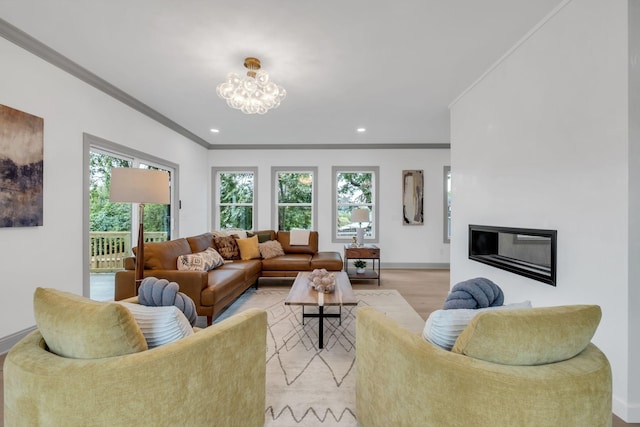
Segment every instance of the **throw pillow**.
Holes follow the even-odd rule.
[[[34,314],[37,327],[51,352],[63,357],[79,359],[94,359],[119,356],[143,351],[147,349],[147,344],[143,335],[134,318],[128,310],[120,305],[112,302],[97,302],[81,296],[57,290],[37,287],[34,296]]]
[[[247,234],[246,230],[239,228],[229,228],[222,230],[228,236],[233,236],[235,235],[243,239],[248,237]]]
[[[533,308],[526,310],[502,311],[482,313],[474,318],[460,336],[453,347],[452,352],[466,355],[473,358],[504,365],[530,366],[554,363],[570,359],[583,351],[589,344],[601,320],[601,308],[596,305],[569,305],[563,306]]]
[[[161,306],[153,307],[132,303],[119,301],[117,302],[127,308],[133,316],[143,334],[149,349],[151,349],[180,339],[194,334],[192,327],[186,317],[181,310],[174,306]]]
[[[257,233],[259,243],[263,243],[269,241],[271,241],[271,234],[269,233]]]
[[[524,301],[524,302],[480,309],[459,309],[437,310],[431,313],[426,322],[423,332],[423,337],[428,341],[446,350],[451,350],[455,343],[458,337],[471,321],[478,313],[491,310],[505,310],[531,308],[531,301]]]
[[[270,240],[258,244],[260,253],[264,259],[268,259],[284,255],[284,251],[279,241],[275,240]]]
[[[261,254],[259,248],[259,242],[257,236],[252,236],[254,237],[236,239],[236,242],[239,248],[240,254],[240,258],[243,260],[247,260],[251,259],[260,258]]]
[[[228,236],[222,237],[214,237],[214,241],[220,255],[226,260],[236,260],[240,259],[240,255],[239,248],[234,237]]]
[[[192,254],[180,255],[177,260],[177,269],[181,271],[208,271],[224,264],[224,260],[220,254],[213,248],[208,248],[204,251]]]

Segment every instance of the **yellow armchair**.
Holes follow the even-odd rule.
[[[178,425],[255,427],[264,425],[265,397],[266,312],[253,308],[180,340],[155,348],[112,357],[90,358],[72,358],[60,356],[50,351],[39,329],[34,331],[14,346],[7,355],[4,366],[4,419],[6,427],[21,426],[174,426]]]
[[[600,319],[600,309],[596,306],[566,306],[506,311],[490,311],[476,315],[460,336],[451,352],[441,349],[399,326],[396,322],[372,308],[360,308],[357,313],[356,380],[356,415],[362,427],[475,426],[481,427],[522,426],[611,426],[611,370],[607,358],[590,340]]]

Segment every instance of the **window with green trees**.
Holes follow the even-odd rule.
[[[214,187],[216,190],[213,227],[217,229],[234,228],[239,228],[247,230],[252,230],[254,226],[255,204],[257,191],[255,178],[257,174],[257,168],[244,168],[240,169],[222,168],[213,168],[213,174],[215,181]]]
[[[118,232],[131,230],[132,212],[132,205],[128,203],[111,203],[109,199],[111,174],[111,169],[117,167],[133,167],[133,160],[99,151],[94,149],[89,153],[90,169],[89,189],[90,211],[90,232]],[[158,232],[167,232],[166,238],[170,239],[170,206],[161,204],[146,204],[144,214],[144,223],[145,233]],[[159,170],[160,168],[141,163],[137,166],[141,168]]]
[[[361,224],[351,223],[351,213],[353,209],[360,208],[369,209],[370,223],[361,223],[365,231],[365,240],[372,242],[377,242],[377,210],[376,197],[378,190],[377,177],[379,173],[379,167],[333,167],[332,170],[335,207],[333,214],[334,242],[344,242],[351,241],[352,237],[356,235],[356,229]]]
[[[317,167],[300,169],[284,168],[279,168],[272,168],[272,173],[274,185],[275,214],[276,222],[275,226],[277,230],[307,229],[311,230],[316,229],[315,210],[317,171]]]

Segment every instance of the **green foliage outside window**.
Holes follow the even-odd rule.
[[[131,161],[96,152],[90,152],[90,230],[95,232],[126,231],[131,231],[131,203],[111,203],[109,199],[110,189],[111,169],[117,167],[131,167]],[[157,231],[169,231],[169,205],[147,204],[145,208],[144,228],[146,232]]]
[[[228,228],[240,228],[248,230],[253,229],[253,211],[254,189],[254,174],[251,172],[222,172],[218,174],[219,196],[219,225],[221,229]]]
[[[306,172],[277,172],[277,179],[278,226],[278,230],[306,229],[311,229],[313,225],[313,174]]]
[[[337,207],[337,226],[339,235],[355,235],[355,229],[351,229],[351,211],[356,208],[366,208],[373,209],[373,173],[369,172],[339,172],[336,177]],[[367,230],[366,234],[370,234],[371,230]]]

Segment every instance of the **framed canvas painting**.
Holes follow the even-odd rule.
[[[422,170],[403,170],[402,175],[403,221],[403,225],[422,225],[424,222],[423,209],[424,187],[424,178]]]
[[[0,104],[0,227],[18,227],[39,226],[43,225],[43,119],[38,117]]]

